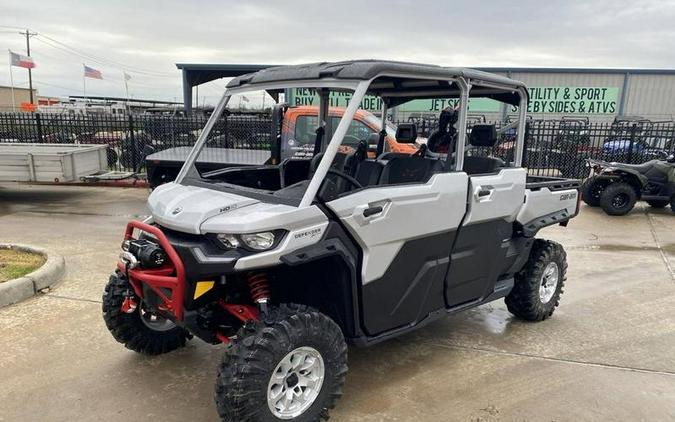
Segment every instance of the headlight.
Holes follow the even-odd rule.
[[[261,233],[245,234],[239,235],[242,241],[248,248],[261,251],[269,249],[274,245],[275,241],[275,234],[271,232],[259,232]]]
[[[220,242],[226,247],[232,249],[237,248],[240,244],[239,240],[237,239],[236,235],[228,234],[218,234],[217,237]]]
[[[253,251],[263,251],[271,249],[278,243],[277,240],[283,235],[283,231],[279,231],[273,232],[269,231],[265,232],[246,234],[217,234],[217,238],[227,249],[236,249],[240,246]]]

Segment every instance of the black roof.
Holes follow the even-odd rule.
[[[483,82],[502,85],[513,89],[526,88],[523,83],[506,77],[473,69],[444,67],[435,65],[379,60],[356,60],[339,62],[326,62],[272,67],[236,77],[227,84],[228,88],[269,83],[309,80],[328,78],[348,80],[368,80],[384,73],[401,76],[388,76],[378,81],[379,88],[371,86],[369,93],[389,99],[387,93],[396,91],[396,98],[390,98],[390,105],[400,104],[416,98],[438,98],[455,96],[459,93],[458,87],[451,84],[441,84],[433,80],[427,80],[427,85],[416,83],[412,88],[402,88],[400,81],[413,79],[418,75],[421,79],[434,78],[441,80],[456,77],[469,78],[477,83]],[[497,92],[492,88],[486,89],[476,86],[470,95],[493,98],[511,104],[518,104],[519,98],[518,93],[507,91]],[[407,90],[411,93],[410,97],[402,97],[401,94]]]

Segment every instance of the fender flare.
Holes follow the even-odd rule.
[[[316,243],[291,252],[280,257],[280,261],[289,267],[297,267],[326,258],[338,258],[349,270],[349,293],[351,297],[351,313],[350,317],[354,333],[345,333],[345,338],[350,334],[355,337],[363,337],[361,314],[361,285],[360,281],[361,257],[362,253],[358,245],[338,223],[331,220],[321,240]]]

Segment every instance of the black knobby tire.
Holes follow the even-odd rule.
[[[637,200],[637,195],[634,188],[626,182],[615,182],[608,185],[600,195],[600,206],[608,215],[621,216],[626,214],[632,210]]]
[[[313,422],[328,418],[328,411],[334,407],[335,403],[341,396],[347,370],[347,347],[342,333],[338,325],[327,316],[311,308],[300,305],[282,305],[277,308],[272,308],[256,329],[246,334],[227,351],[219,368],[215,389],[215,400],[219,414],[223,421],[242,422],[279,421],[269,407],[267,398],[269,381],[276,367],[286,355],[300,347],[311,347],[320,353],[325,365],[324,379],[319,393],[311,406],[298,416],[288,420],[296,421]]]
[[[584,181],[581,187],[581,191],[582,199],[586,204],[592,207],[596,207],[600,205],[600,196],[607,184],[607,181],[596,177],[590,177]]]
[[[671,202],[667,200],[648,200],[646,201],[650,207],[660,209],[665,207]]]
[[[674,214],[675,212],[675,196],[674,194],[670,201],[670,204],[671,210]]]
[[[509,311],[516,316],[527,321],[541,321],[550,317],[559,303],[565,283],[567,266],[566,253],[560,243],[539,239],[535,239],[527,262],[523,268],[515,275],[514,286],[509,295],[504,299]],[[543,282],[543,276],[551,263],[556,263],[558,274],[557,284],[551,298],[545,302],[541,301],[540,288]]]
[[[183,328],[175,326],[162,330],[154,330],[142,321],[141,303],[133,313],[125,313],[120,309],[128,291],[133,291],[131,285],[122,274],[113,274],[106,286],[102,300],[103,317],[107,327],[115,339],[129,349],[147,355],[157,355],[169,352],[185,346],[187,333]]]

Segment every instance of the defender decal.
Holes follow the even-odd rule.
[[[294,234],[294,238],[297,239],[308,237],[313,238],[321,234],[323,230],[324,229],[320,227],[314,229]]]

